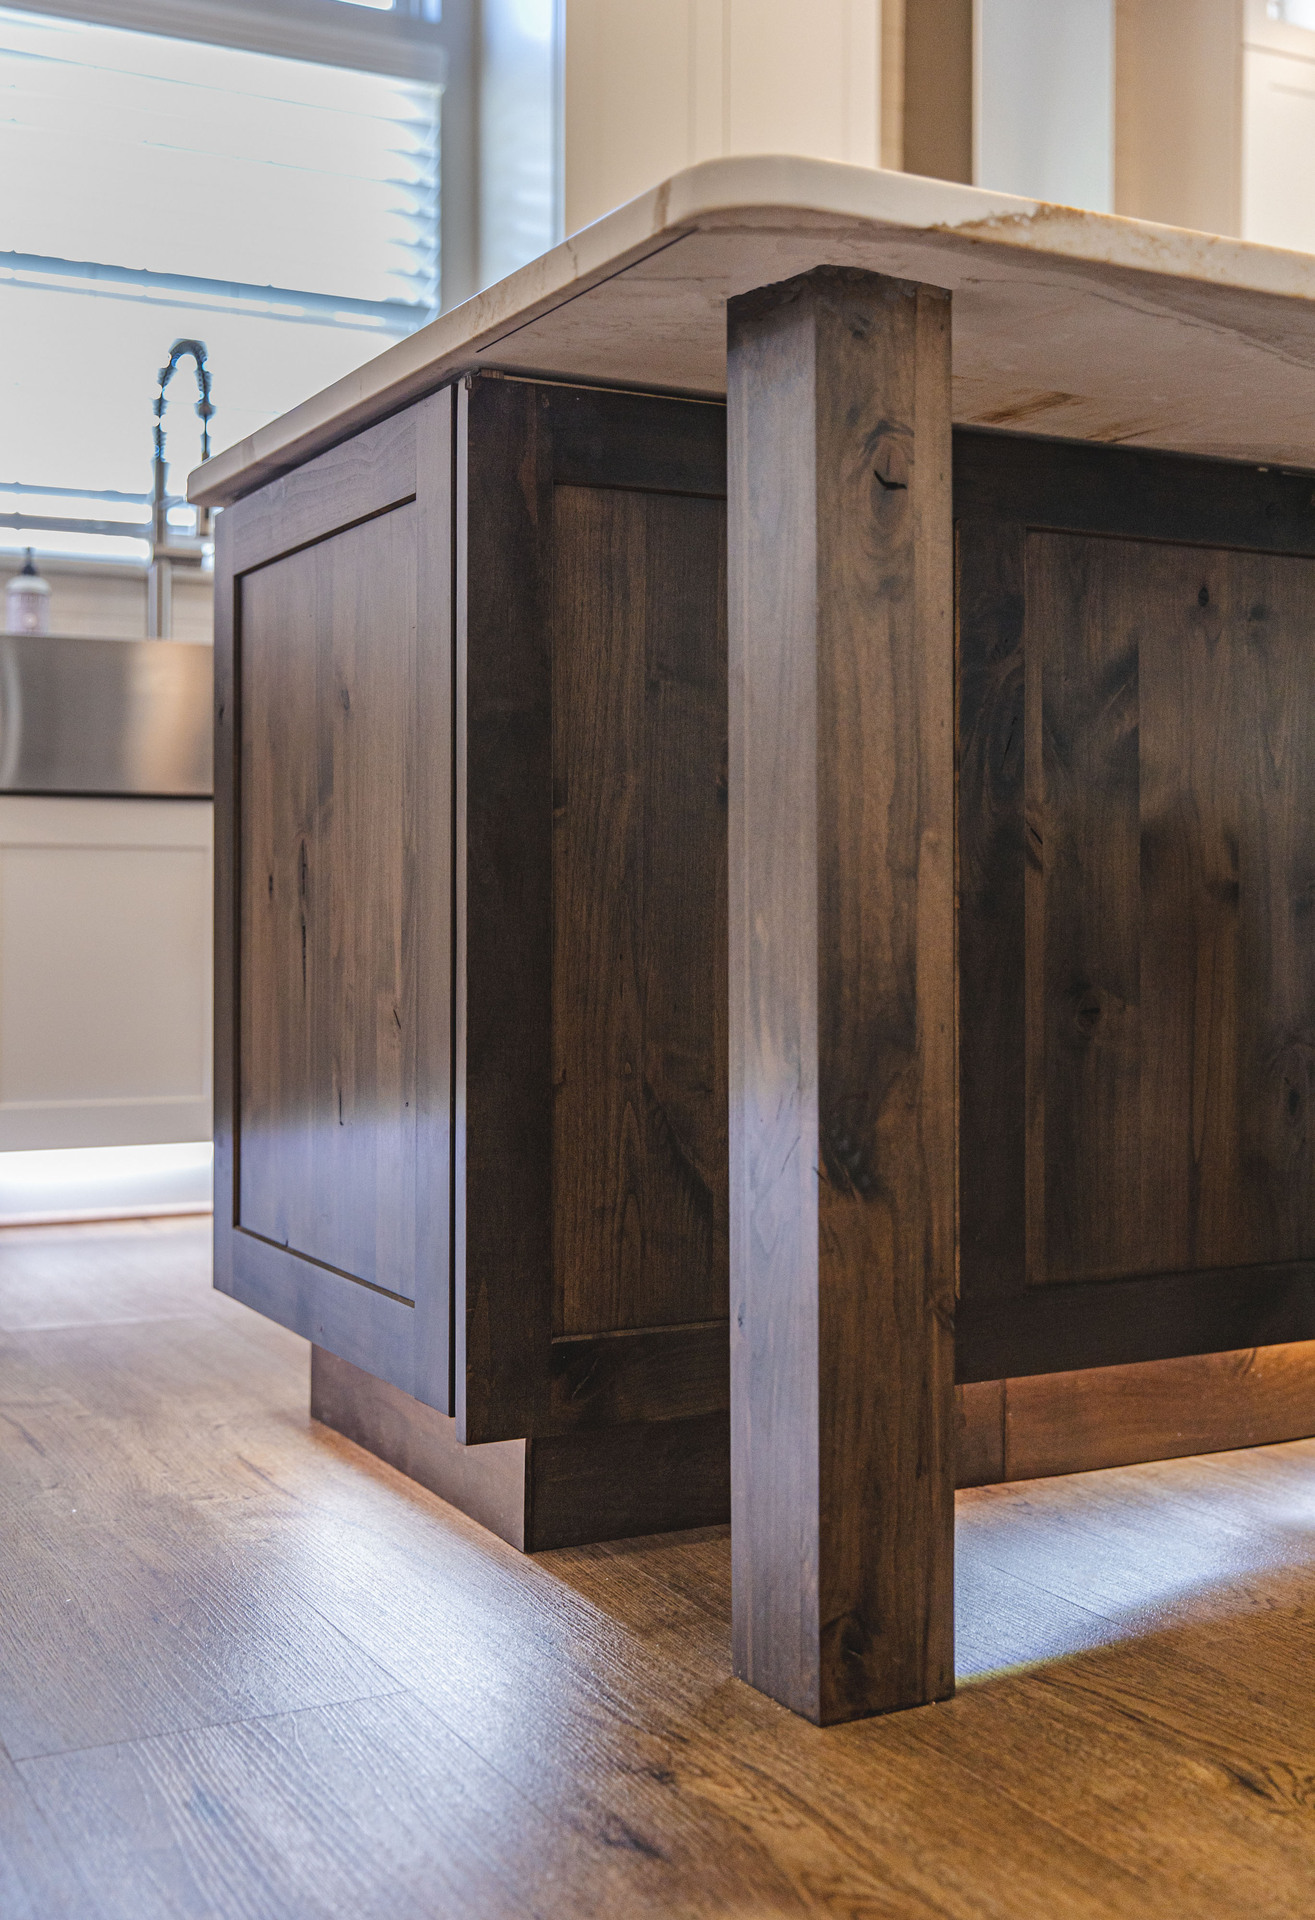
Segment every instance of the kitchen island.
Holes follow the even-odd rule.
[[[773,158],[710,162],[661,185],[198,470],[189,497],[216,507],[216,1283],[312,1340],[314,1409],[526,1548],[732,1518],[737,1673],[823,1723],[941,1698],[953,1688],[954,1385],[1245,1349],[1315,1338],[1315,945],[1315,260],[864,168]]]

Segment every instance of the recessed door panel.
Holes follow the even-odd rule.
[[[241,597],[242,780],[239,1226],[373,1287],[414,1301],[416,1268],[417,1046],[415,899],[416,508],[412,503],[345,531],[246,576]]]
[[[475,1441],[723,1415],[728,1404],[725,417],[720,405],[482,376],[460,398],[458,528],[458,1132],[454,1278],[458,1431]]]
[[[1033,532],[1027,546],[1028,810],[1038,854],[1028,871],[1029,1072],[1028,1279],[1058,1281],[1308,1260],[1315,1254],[1315,563],[1306,558]]]
[[[727,1313],[725,902],[726,827],[725,506],[721,500],[626,489],[559,486],[555,493],[554,651],[554,1259],[557,1333],[574,1335],[713,1320]]]
[[[445,1411],[451,1406],[452,928],[453,743],[451,394],[448,390],[362,434],[226,510],[218,525],[216,649],[216,1284],[327,1349]]]

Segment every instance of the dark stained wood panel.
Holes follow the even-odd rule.
[[[553,718],[554,812],[553,871],[554,1192],[553,1245],[557,1332],[580,1335],[724,1317],[727,1298],[725,990],[725,508],[719,500],[630,490],[559,486],[555,495]]]
[[[1229,1266],[1315,1258],[1315,560],[1160,548],[1130,569],[1127,590],[1141,592],[1148,632],[1142,642],[1142,794],[1143,1000],[1149,1055],[1143,1095],[1143,1214],[1146,1243],[1156,1267]]]
[[[956,1378],[962,1382],[1117,1365],[1315,1339],[1315,1263],[1308,1261],[1225,1269],[1203,1269],[1053,1285],[1036,1285],[1004,1297],[962,1298],[956,1324]]]
[[[1315,1433],[1315,1343],[1304,1342],[1005,1381],[1005,1451],[1003,1479],[1021,1480],[1303,1439]]]
[[[956,428],[954,434],[954,500],[957,519],[981,518],[1014,525],[1288,554],[1315,554],[1315,477],[1311,473],[1154,450],[1034,437],[1015,432]]]
[[[723,1524],[730,1518],[729,1414],[725,1408],[710,1414],[547,1436],[528,1441],[526,1548],[533,1551]]]
[[[550,1401],[552,1430],[560,1432],[587,1426],[612,1426],[725,1411],[729,1402],[729,1345],[726,1321],[721,1319],[690,1327],[658,1326],[628,1333],[558,1338],[552,1343]]]
[[[552,475],[558,486],[615,487],[726,499],[724,405],[718,401],[695,401],[652,394],[557,386],[544,390],[552,420]]]
[[[957,589],[960,965],[960,1299],[955,1377],[971,1382],[1236,1350],[1315,1335],[1315,1270],[1306,1221],[1312,1182],[1304,1167],[1312,997],[1305,906],[1311,720],[1307,573],[1315,562],[1315,476],[1182,456],[959,429],[954,436]]]
[[[724,1412],[726,1283],[724,409],[716,405],[479,376],[461,389],[457,473],[457,1013],[456,1410],[462,1438],[481,1442]]]
[[[957,1386],[955,1390],[956,1425],[955,1480],[956,1488],[997,1484],[1005,1479],[1005,1453],[1006,1381],[996,1380]]]
[[[238,575],[413,498],[426,487],[426,414],[446,407],[447,395],[423,408],[411,408],[378,423],[225,509],[231,565]]]
[[[1315,1432],[1315,1342],[1309,1341],[976,1383],[956,1388],[958,1420],[957,1486],[968,1487],[1070,1474],[1303,1439]]]
[[[1106,542],[1033,534],[1028,538],[1026,567],[1027,807],[1029,842],[1040,854],[1027,868],[1026,901],[1028,1025],[1028,1264],[1030,1278],[1102,1277],[1137,1270],[1141,1209],[1129,1203],[1140,1181],[1139,796],[1137,644],[1111,612]]]
[[[731,739],[730,899],[733,1529],[736,1673],[822,1723],[945,1697],[953,1688],[953,1359],[956,1148],[952,555],[948,296],[937,289],[826,267],[730,303],[728,371]]]
[[[456,947],[455,1403],[459,1439],[471,1443],[524,1437],[541,1417],[552,1324],[552,1059],[551,456],[549,404],[543,390],[523,382],[477,378],[460,388],[457,444]]]
[[[215,687],[215,1285],[337,1355],[445,1411],[451,1405],[452,901],[453,799],[453,393],[446,389],[226,510],[217,525]]]
[[[541,1438],[464,1446],[457,1440],[454,1419],[321,1348],[311,1348],[311,1416],[383,1460],[524,1552],[724,1523],[729,1512],[729,1438],[726,1405],[689,1412],[673,1398],[656,1419],[642,1417],[645,1410],[613,1405],[611,1421]]]
[[[1310,1119],[1315,1046],[1315,671],[1315,563],[1305,559],[1036,532],[1028,537],[1029,824],[1044,854],[1028,871],[1029,1069],[1041,1091],[1029,1105],[1029,1280],[1048,1283],[1258,1266],[1315,1258],[1315,1132]]]
[[[417,1062],[416,831],[417,509],[406,506],[349,529],[244,578],[241,593],[242,758],[238,1225],[244,1229],[379,1289],[412,1301],[416,1292]]]
[[[956,528],[956,599],[958,751],[960,1284],[966,1296],[992,1297],[1016,1292],[1025,1273],[1027,1061],[1026,1045],[1025,882],[1028,855],[1025,816],[1024,530],[1018,524],[965,517]]]

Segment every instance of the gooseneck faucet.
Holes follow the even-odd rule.
[[[195,410],[202,423],[201,460],[209,459],[209,422],[215,410],[211,400],[211,381],[205,342],[181,337],[172,343],[167,364],[159,371],[159,391],[154,403],[155,416],[151,540],[152,553],[148,577],[147,636],[153,638],[168,638],[172,628],[172,577],[175,566],[199,568],[203,561],[204,544],[210,533],[210,511],[198,507],[195,534],[184,536],[169,528],[164,421],[166,391],[181,360],[190,357],[194,362],[199,392]]]

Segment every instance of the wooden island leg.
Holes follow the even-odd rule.
[[[730,655],[730,1144],[734,1660],[739,1677],[822,1725],[937,1700],[953,1692],[953,1348],[956,1144],[950,297],[943,291],[850,269],[825,268],[730,302],[728,388]]]

